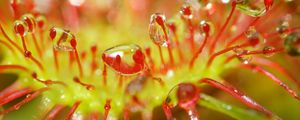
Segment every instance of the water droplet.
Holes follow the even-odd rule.
[[[71,41],[75,39],[75,36],[74,35],[70,33],[70,31],[59,28],[54,27],[50,29],[50,35],[49,33],[51,40],[52,38],[53,48],[54,46],[55,50],[66,51],[72,51],[73,49],[72,44],[71,46]]]
[[[246,50],[245,50],[241,48],[235,48],[233,49],[234,53],[238,56],[241,56],[248,53],[250,51]]]
[[[248,31],[245,32],[247,38],[250,45],[254,47],[255,46],[259,44],[260,42],[260,37],[259,39],[260,35],[259,34],[254,27],[250,27],[248,30]]]
[[[14,29],[15,33],[23,37],[27,34],[28,28],[29,27],[25,24],[27,23],[22,22],[24,21],[16,20],[14,23]]]
[[[238,59],[241,63],[245,64],[249,64],[251,62],[252,58],[251,56],[239,56]]]
[[[156,14],[152,14],[151,17],[149,27],[149,33],[150,37],[155,44],[158,45],[163,46],[165,46],[169,45],[167,43],[167,38],[166,38],[168,34],[168,30],[166,26],[166,18],[164,14],[160,13],[154,13]]]
[[[267,46],[263,48],[263,53],[266,57],[270,57],[274,55],[275,54],[274,51],[275,53],[275,48],[271,46]]]
[[[128,44],[130,45],[121,45],[110,48],[104,51],[104,52],[102,55],[102,60],[111,68],[117,72],[123,75],[131,75],[136,74],[142,72],[145,68],[145,57],[141,50],[141,47],[137,45],[133,44]]]
[[[36,22],[35,17],[31,14],[24,14],[21,18],[23,22],[24,20],[24,24],[25,22],[28,27],[28,32],[29,32],[33,33],[36,27]]]
[[[239,11],[247,15],[255,17],[262,16],[264,15],[271,6],[266,6],[264,0],[236,0],[236,6]]]
[[[200,92],[198,88],[197,90],[197,87],[191,83],[182,83],[180,84],[179,85],[179,86],[177,90],[177,96],[178,102],[180,107],[185,108],[189,108],[195,105],[199,98],[199,92]]]
[[[191,20],[193,18],[193,14],[192,7],[189,5],[183,5],[183,6],[180,11],[181,16],[185,19],[187,20]]]
[[[285,39],[284,42],[284,47],[287,53],[292,56],[299,56],[300,54],[300,33],[298,32],[293,32],[295,33],[288,34]]]

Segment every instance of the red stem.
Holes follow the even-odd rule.
[[[85,87],[86,87],[87,90],[91,90],[95,88],[93,85],[87,84],[80,81],[78,77],[77,79],[75,76],[74,81],[75,82]]]
[[[11,101],[21,97],[32,92],[32,89],[30,88],[26,88],[24,89],[23,89],[16,91],[13,92],[2,96],[0,100],[0,106],[1,106],[9,102],[11,102]]]
[[[42,58],[42,52],[38,43],[36,37],[34,33],[32,33],[32,36],[35,47],[40,58]]]
[[[78,107],[80,105],[81,101],[77,101],[72,107],[67,116],[65,119],[66,120],[71,120],[74,113]]]
[[[18,51],[22,54],[23,54],[22,48],[15,43],[6,33],[3,28],[1,24],[0,23],[0,27],[1,31],[6,39],[16,48],[17,48]]]
[[[179,36],[175,35],[175,41],[177,49],[178,54],[181,61],[184,61],[184,57],[182,52],[180,48],[180,45],[178,39],[178,37]]]
[[[170,41],[167,33],[164,26],[163,25],[163,30],[165,38],[166,38],[167,43],[168,47],[167,45],[170,61],[171,61],[171,65],[174,65],[174,60],[172,50]]]
[[[17,110],[22,106],[27,103],[29,102],[40,95],[41,94],[46,91],[50,89],[48,88],[42,88],[38,90],[31,94],[28,94],[26,97],[26,98],[14,105],[5,110],[1,111],[0,110],[0,115],[6,114],[12,111]]]
[[[28,49],[27,49],[25,40],[24,36],[21,36],[23,49],[24,51],[28,51]]]
[[[54,118],[58,115],[61,110],[65,108],[65,106],[61,104],[57,105],[48,113],[48,114],[45,119],[48,120],[54,120]]]
[[[224,24],[221,28],[221,29],[218,33],[215,39],[213,40],[212,45],[209,50],[210,53],[213,53],[216,45],[222,35],[223,35],[224,31],[228,25],[228,24],[231,19],[236,7],[236,1],[234,0],[232,3],[232,8],[229,15],[226,20]]]
[[[190,19],[188,19],[188,24],[190,36],[189,37],[190,46],[192,51],[193,54],[195,50],[194,36],[194,29],[192,23]]]
[[[212,54],[212,55],[209,59],[206,66],[209,67],[212,63],[215,58],[220,55],[230,51],[237,48],[241,48],[249,46],[249,44],[248,43],[244,43],[244,44],[231,47],[227,48],[224,49],[216,53]]]
[[[76,58],[77,63],[79,70],[80,73],[80,77],[83,77],[83,72],[82,67],[78,53],[78,52],[76,48],[74,50]]]
[[[232,45],[239,40],[250,27],[255,25],[258,21],[260,18],[261,17],[258,17],[254,19],[247,27],[244,32],[242,32],[227,43],[226,47],[228,47]]]
[[[165,65],[165,61],[164,60],[162,51],[161,46],[157,45],[159,50],[159,51],[161,62],[164,66]]]
[[[103,70],[102,74],[103,78],[103,84],[106,85],[107,81],[107,67],[104,63],[103,66]]]
[[[259,50],[257,51],[250,51],[244,52],[238,55],[235,54],[228,57],[224,62],[225,63],[226,63],[230,62],[233,58],[238,57],[239,57],[247,55],[261,54],[265,54],[266,53],[262,50],[263,51]],[[277,53],[282,52],[284,52],[284,48],[278,48],[280,49],[276,49],[269,52],[267,54]]]
[[[52,48],[54,58],[54,62],[56,70],[58,71],[59,70],[58,57],[57,50],[56,52],[54,48]]]
[[[15,82],[2,90],[0,93],[0,99],[4,99],[2,98],[9,94],[13,93],[13,92],[21,89],[25,89],[22,87],[21,86],[20,82],[16,81],[18,82]]]
[[[46,85],[47,86],[54,84],[59,84],[65,87],[67,86],[64,82],[60,81],[45,80],[43,80],[39,79],[36,73],[33,73],[32,76],[35,80]]]
[[[189,67],[191,70],[193,67],[194,63],[197,58],[201,53],[203,50],[203,49],[205,46],[206,45],[209,34],[207,33],[206,32],[205,38],[201,46],[200,47],[193,56],[190,62]]]
[[[0,72],[4,70],[10,70],[15,69],[27,72],[30,72],[28,71],[30,70],[25,67],[18,65],[0,65]]]

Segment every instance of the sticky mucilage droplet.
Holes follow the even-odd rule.
[[[72,51],[73,49],[73,48],[70,42],[71,42],[72,39],[75,39],[75,36],[74,35],[70,33],[70,31],[59,28],[54,27],[50,29],[50,33],[49,34],[53,44],[54,49],[60,51]]]
[[[163,46],[168,46],[166,35],[168,35],[169,32],[167,27],[166,26],[166,18],[164,14],[160,13],[155,13],[151,15],[151,17],[149,27],[149,34],[151,39],[156,45]]]
[[[28,27],[25,22],[18,20],[17,19],[14,23],[14,30],[16,34],[22,36],[20,37],[24,37],[27,33],[28,29]]]
[[[135,44],[129,44],[127,45],[121,45],[110,48],[104,51],[102,55],[102,59],[107,66],[108,66],[118,73],[122,75],[133,75],[141,72],[146,68],[145,63],[145,56],[143,52],[142,51],[141,47]]]

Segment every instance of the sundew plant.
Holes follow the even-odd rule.
[[[0,0],[0,119],[7,120],[115,120],[119,119],[130,120],[220,120],[240,119],[238,120],[262,120],[266,119],[277,120],[299,120],[300,106],[300,21],[300,2],[296,0]]]

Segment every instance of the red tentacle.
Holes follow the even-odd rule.
[[[273,113],[266,109],[262,106],[257,103],[253,100],[237,89],[232,86],[226,84],[226,85],[211,79],[207,78],[204,78],[198,81],[201,83],[206,83],[212,86],[222,90],[228,93],[239,100],[243,103],[249,107],[261,112],[270,117],[273,117],[274,115]]]
[[[58,115],[61,110],[65,108],[65,105],[58,104],[60,105],[56,105],[48,114],[45,119],[48,120],[52,120]]]
[[[74,113],[78,107],[80,105],[81,101],[77,101],[73,106],[69,112],[66,118],[66,120],[71,120]]]
[[[289,87],[278,78],[274,75],[266,70],[258,66],[249,64],[250,65],[243,65],[242,67],[249,69],[254,70],[262,74],[263,74],[268,77],[275,82],[280,86],[292,96],[298,100],[300,101],[300,97],[298,96],[296,92]]]
[[[17,110],[22,106],[27,103],[29,102],[40,95],[41,94],[46,91],[50,89],[48,88],[42,88],[38,90],[31,94],[27,94],[26,98],[18,103],[12,106],[5,110],[1,111],[0,110],[0,115],[6,114],[12,111]]]

